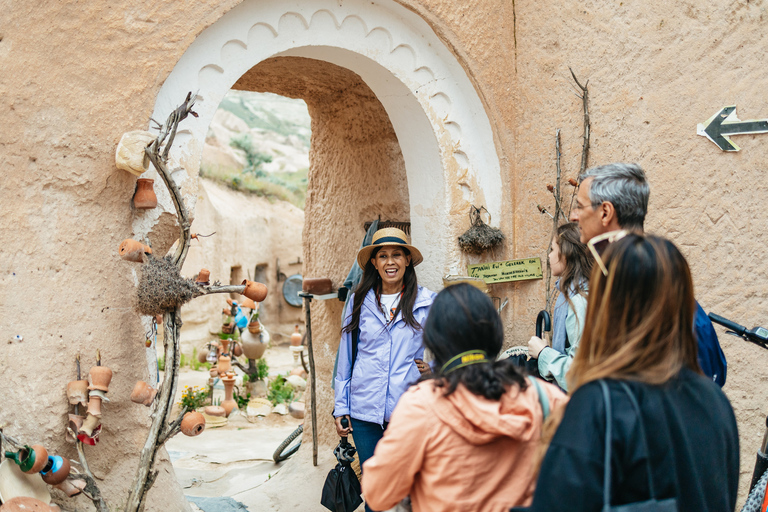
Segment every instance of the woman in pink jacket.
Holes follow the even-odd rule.
[[[558,388],[542,381],[525,378],[509,361],[495,361],[503,343],[503,332],[500,318],[490,299],[476,288],[465,284],[458,284],[445,289],[436,296],[424,328],[423,343],[434,355],[435,373],[426,377],[402,396],[395,409],[388,428],[375,450],[374,456],[364,464],[362,487],[367,505],[374,510],[388,510],[409,495],[414,511],[507,511],[510,506],[530,504],[535,484],[535,460],[545,414],[553,408],[562,406],[567,399]]]

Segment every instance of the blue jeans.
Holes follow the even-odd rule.
[[[375,448],[378,442],[383,436],[384,431],[388,425],[388,421],[381,425],[351,418],[352,433],[354,444],[356,448],[362,470],[363,463],[373,456]],[[373,512],[366,503],[365,508],[366,512]]]

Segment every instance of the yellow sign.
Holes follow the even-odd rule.
[[[483,279],[486,284],[537,279],[543,278],[540,258],[526,258],[528,259],[511,260],[507,261],[486,263],[474,265],[469,265],[469,276]]]

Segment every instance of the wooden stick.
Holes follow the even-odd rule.
[[[310,367],[311,397],[311,414],[312,426],[313,448],[313,465],[317,466],[318,445],[317,436],[317,418],[316,395],[316,385],[315,370],[311,330],[311,319],[310,310],[311,296],[304,296],[304,300],[306,312],[306,324],[307,346],[308,350]]]

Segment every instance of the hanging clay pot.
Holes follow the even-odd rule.
[[[234,321],[222,325],[222,329],[221,329],[224,334],[233,334],[235,329],[236,325]]]
[[[79,433],[85,433],[88,437],[92,437],[94,431],[100,424],[100,417],[89,412],[87,417],[83,422],[79,430]],[[96,398],[92,398],[92,402],[93,400]],[[100,404],[100,399],[98,399],[98,400]]]
[[[135,403],[147,406],[150,406],[156,395],[157,391],[144,381],[138,381],[134,387],[130,397],[131,401]]]
[[[153,184],[154,180],[146,178],[139,178],[137,181],[137,188],[133,199],[135,208],[140,209],[151,209],[157,207],[157,198],[153,188]]]
[[[261,325],[259,321],[255,320],[248,323],[248,331],[252,334],[259,334],[261,330]]]
[[[225,355],[219,357],[217,366],[219,375],[225,375],[231,368],[231,360],[230,356],[223,356]]]
[[[264,284],[247,280],[244,280],[241,284],[246,286],[246,287],[242,294],[249,298],[255,302],[262,302],[266,297],[268,292],[267,288]]]
[[[86,481],[77,479],[79,480],[66,480],[54,486],[66,493],[68,497],[72,497],[77,495],[81,493],[84,489],[86,485]]]
[[[70,464],[68,459],[56,455],[48,457],[48,463],[43,471],[41,471],[43,481],[50,485],[56,485],[64,481],[70,473]]]
[[[255,302],[251,299],[247,297],[246,297],[242,300],[241,307],[241,308],[254,310],[258,308]]]
[[[145,254],[151,254],[152,250],[150,247],[135,240],[127,239],[120,243],[118,250],[119,254],[122,259],[129,261],[141,263],[143,262],[143,258]]]
[[[197,357],[199,363],[205,363],[207,360],[207,358],[209,351],[207,347],[202,349],[198,352]]]
[[[157,135],[147,131],[136,130],[124,133],[121,138],[117,146],[115,156],[115,161],[117,168],[127,171],[138,176],[148,170],[149,162],[145,152],[146,147],[155,139]]]
[[[222,378],[225,394],[225,398],[222,402],[221,405],[225,410],[227,416],[229,416],[234,409],[237,408],[237,404],[233,397],[233,391],[236,378],[230,374]]]
[[[32,445],[31,448],[35,453],[35,459],[34,463],[32,467],[28,473],[32,474],[40,472],[45,466],[47,461],[48,455],[47,449],[41,445]]]
[[[36,461],[36,451],[31,447],[27,445],[15,452],[5,451],[6,458],[14,461],[24,473],[30,473]]]
[[[246,358],[256,360],[262,357],[266,349],[267,345],[266,343],[262,343],[260,334],[252,334],[249,330],[242,332],[241,341],[243,352]]]
[[[95,366],[90,369],[89,375],[91,383],[89,387],[90,390],[98,390],[108,392],[108,387],[111,381],[113,373],[109,367],[101,366]]]
[[[241,344],[233,341],[233,345],[232,352],[235,357],[239,357],[243,354],[243,350]]]
[[[202,268],[204,269],[201,269],[196,280],[196,284],[208,285],[210,280],[210,272],[208,269]]]
[[[101,415],[101,410],[102,400],[100,396],[91,396],[89,400],[87,410],[88,414],[93,416],[100,417]]]
[[[86,380],[80,380],[76,381],[70,381],[67,385],[67,395],[70,404],[75,405],[80,404],[87,405],[88,381]]]
[[[290,340],[291,346],[300,346],[301,344],[302,339],[302,335],[299,331],[299,325],[297,324],[296,323],[294,332],[291,334],[291,338]]]
[[[199,435],[205,428],[205,419],[201,413],[194,411],[192,412],[187,412],[184,417],[181,423],[181,430],[183,434],[192,437]]]

